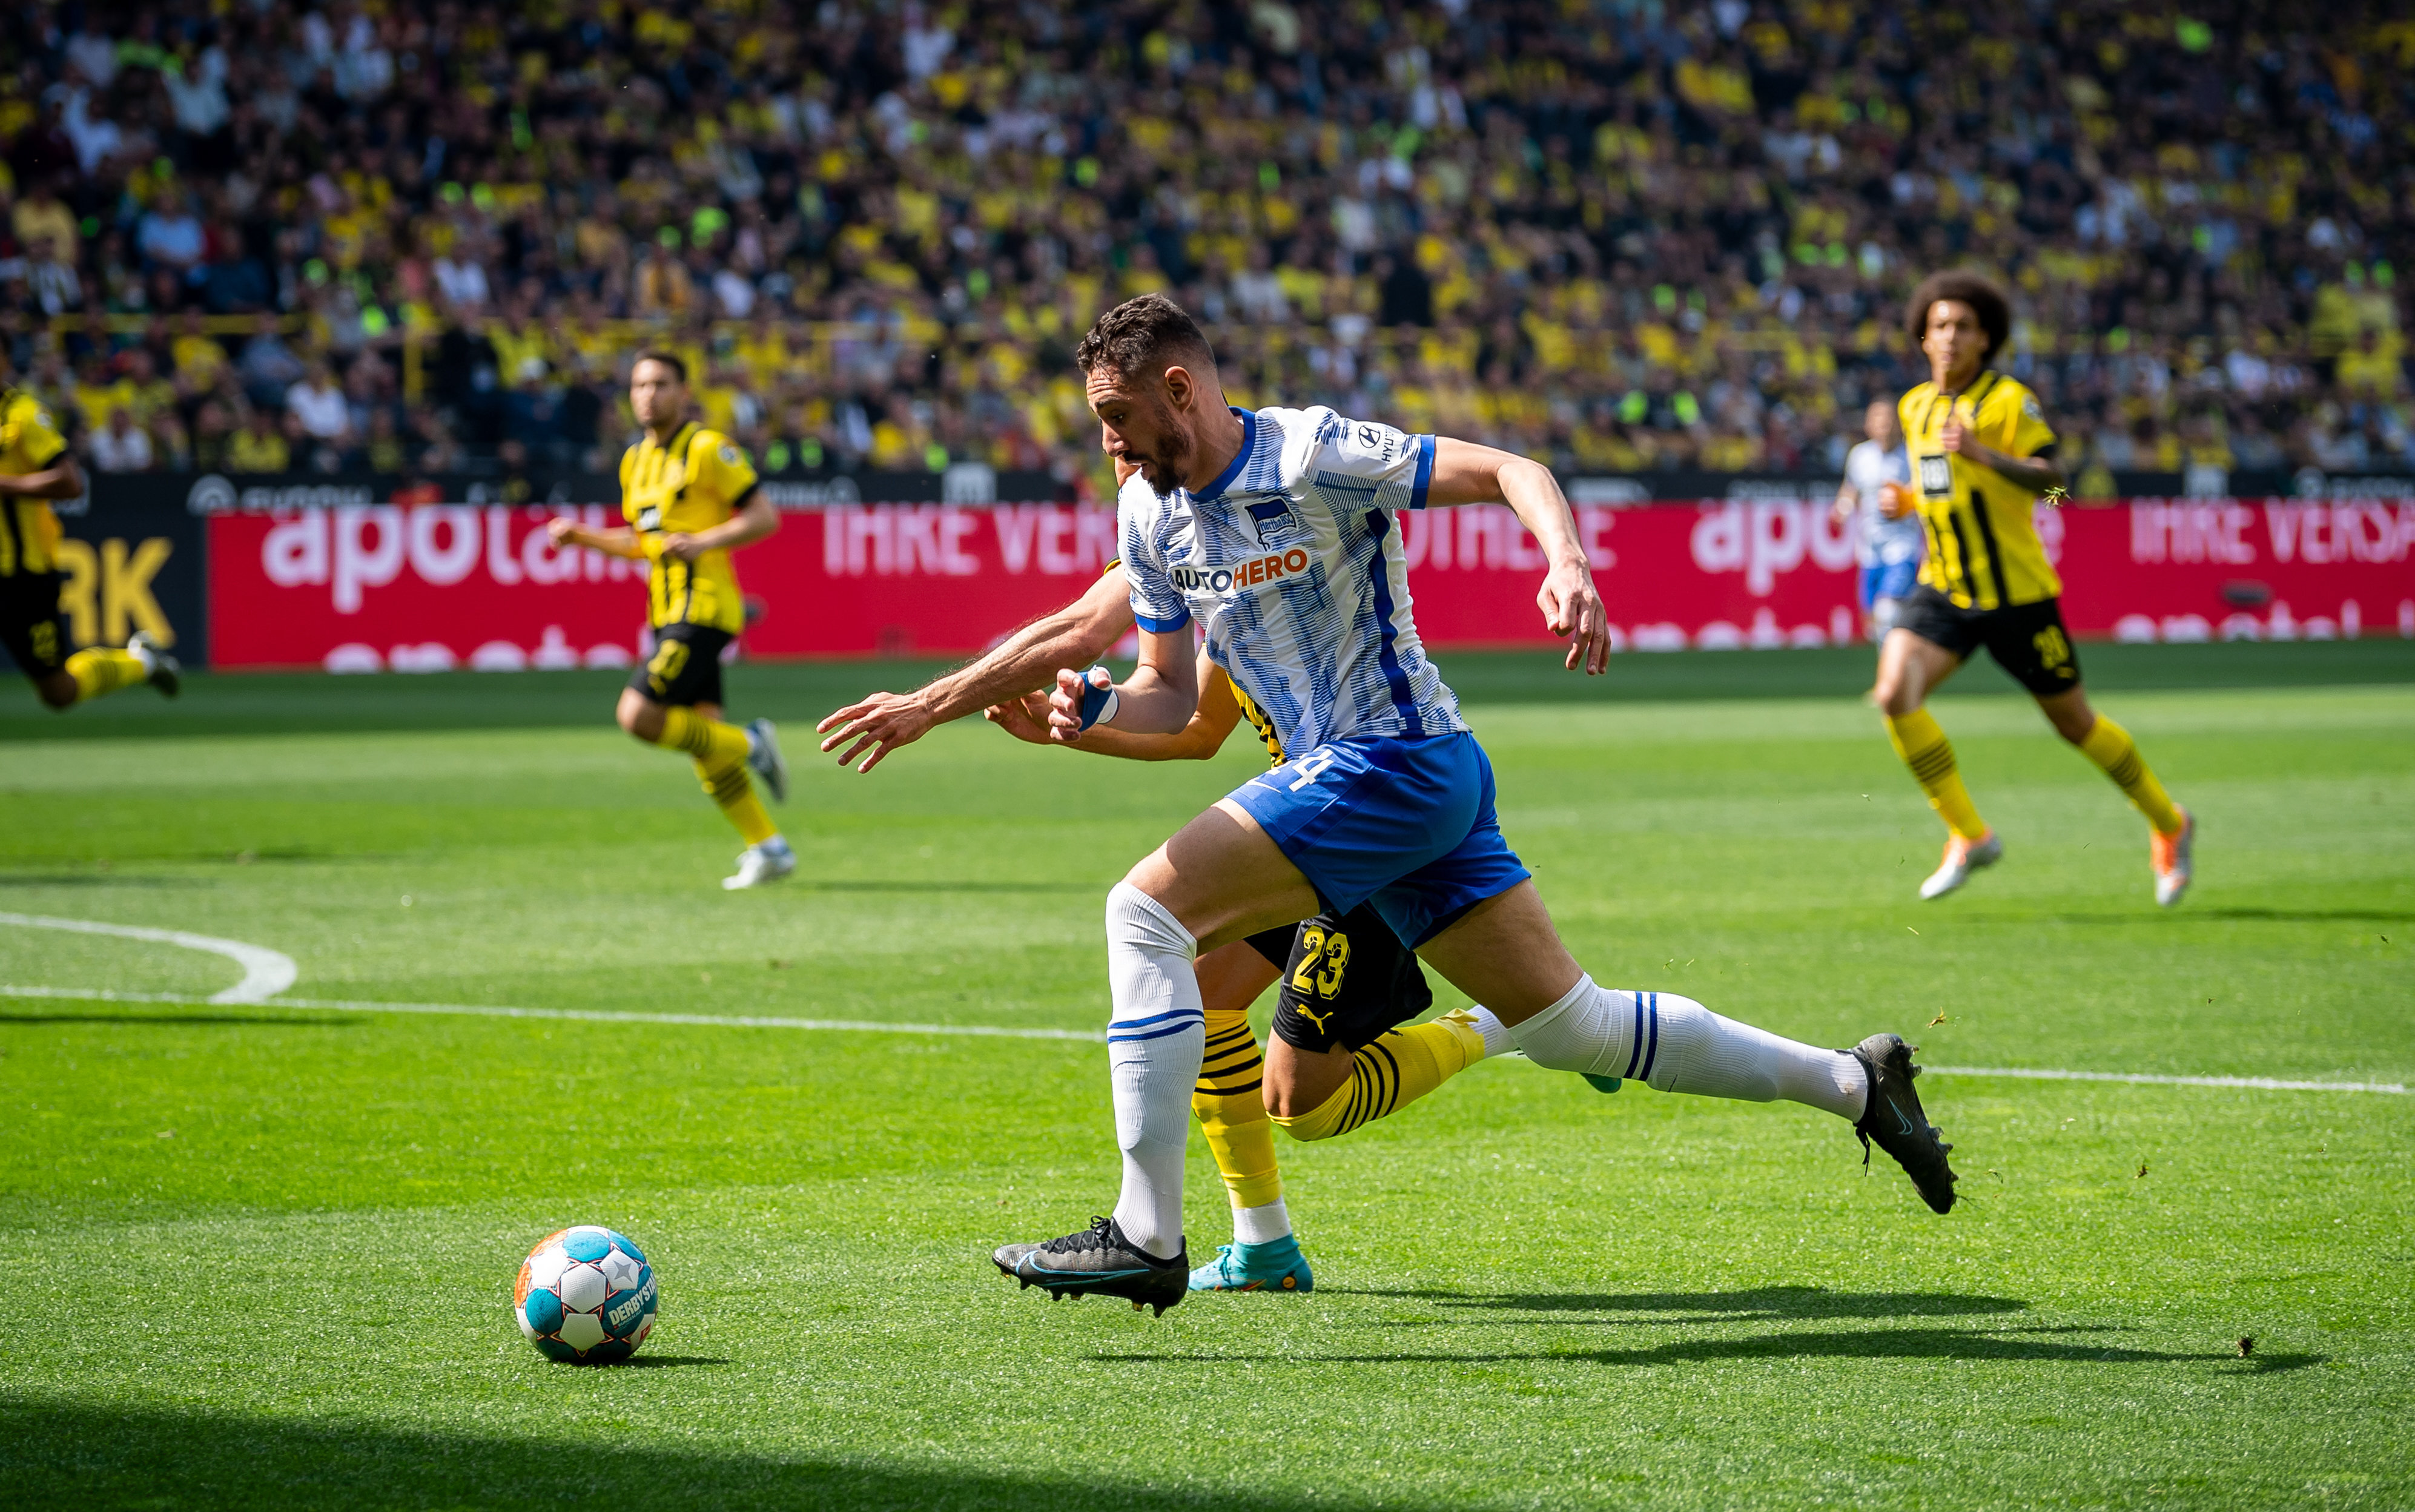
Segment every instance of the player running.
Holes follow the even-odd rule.
[[[1225,1184],[1233,1211],[1234,1241],[1189,1277],[1190,1290],[1309,1290],[1313,1277],[1292,1229],[1271,1137],[1270,1120],[1301,1141],[1335,1137],[1396,1112],[1485,1055],[1512,1048],[1500,1022],[1480,1007],[1413,1025],[1432,1005],[1432,992],[1414,957],[1371,908],[1339,918],[1324,914],[1293,927],[1274,927],[1201,955],[1193,965],[1203,1002],[1206,1050],[1191,1102]],[[989,717],[1021,739],[1047,742],[1045,694],[1028,694],[1065,663],[1101,656],[1134,626],[1130,591],[1120,565],[1112,565],[1081,599],[1021,630],[977,661],[907,695],[878,693],[822,720],[825,752],[845,744],[840,761],[867,771],[892,751],[990,702]],[[1168,737],[1094,728],[1076,747],[1146,760],[1210,758],[1246,714],[1278,767],[1282,756],[1271,724],[1204,657],[1200,707],[1183,731]],[[1247,1020],[1251,1003],[1280,980],[1271,1055],[1263,1055]],[[1595,1078],[1596,1085],[1615,1091],[1616,1080]]]
[[[50,500],[78,498],[85,489],[80,469],[51,416],[35,397],[10,388],[0,388],[0,644],[31,682],[43,704],[60,711],[137,683],[147,682],[172,699],[180,690],[180,665],[145,632],[136,631],[124,650],[94,648],[69,653],[68,625],[61,605],[60,524]]]
[[[1844,479],[1831,511],[1840,525],[1850,520],[1858,572],[1858,597],[1868,639],[1878,643],[1895,624],[1902,600],[1911,592],[1923,554],[1923,527],[1908,487],[1910,473],[1896,405],[1880,399],[1866,407],[1865,439],[1847,452]]]
[[[744,627],[744,608],[729,552],[774,533],[780,521],[744,453],[718,432],[690,422],[686,367],[676,354],[650,350],[639,353],[631,368],[629,403],[645,435],[621,459],[623,526],[593,531],[563,517],[548,522],[552,542],[648,561],[649,621],[654,632],[655,649],[624,687],[615,713],[620,726],[638,740],[688,753],[704,788],[748,844],[725,889],[748,889],[787,876],[796,869],[795,856],[752,789],[748,771],[760,777],[775,800],[786,801],[787,773],[771,720],[758,718],[743,728],[723,722],[722,653]]]
[[[2109,775],[2149,822],[2156,902],[2167,907],[2179,902],[2192,881],[2194,819],[2172,801],[2123,727],[2091,710],[2059,607],[2060,580],[2037,535],[2032,514],[2043,492],[2061,489],[2063,476],[2052,455],[2056,438],[2030,390],[1987,366],[2007,337],[2010,308],[2002,289],[1978,273],[1951,271],[1932,274],[1917,287],[1907,308],[1907,327],[1928,359],[1932,379],[1905,394],[1898,404],[1928,551],[1916,585],[1882,646],[1874,697],[1883,711],[1892,743],[1949,830],[1941,865],[1919,888],[1922,899],[1942,898],[2002,856],[2002,841],[1978,814],[1958,773],[1952,746],[1924,702],[1981,645],[2032,696],[2055,730]]]
[[[1934,1210],[1951,1208],[1955,1175],[1912,1088],[1911,1051],[1896,1035],[1874,1034],[1851,1052],[1815,1049],[1721,1017],[1682,996],[1600,989],[1570,956],[1494,819],[1491,768],[1417,637],[1394,510],[1484,502],[1507,503],[1541,545],[1551,567],[1537,600],[1554,634],[1570,638],[1566,665],[1598,674],[1607,665],[1607,628],[1568,502],[1547,468],[1495,449],[1343,419],[1328,410],[1231,410],[1206,339],[1178,305],[1152,293],[1109,310],[1076,352],[1105,450],[1138,468],[1152,492],[1119,499],[1121,553],[1140,632],[1140,666],[1119,685],[1102,668],[1059,671],[1049,717],[1058,740],[1096,727],[1170,735],[1186,728],[1199,703],[1191,625],[1202,621],[1208,653],[1270,720],[1291,760],[1236,790],[1133,867],[1108,897],[1109,1058],[1124,1185],[1114,1213],[1068,1236],[997,1250],[1000,1271],[1060,1295],[1102,1292],[1162,1310],[1183,1299],[1189,1265],[1180,1224],[1185,1104],[1203,1059],[1205,1012],[1192,959],[1275,924],[1370,904],[1396,936],[1502,1022],[1508,1040],[1538,1064],[1591,1075],[1641,1079],[1658,1088],[1762,1100],[1788,1098],[1837,1114],[1899,1160]]]

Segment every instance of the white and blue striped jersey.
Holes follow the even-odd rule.
[[[1342,738],[1424,738],[1466,730],[1456,699],[1423,651],[1414,622],[1396,510],[1425,507],[1435,441],[1318,408],[1235,411],[1245,427],[1241,449],[1208,487],[1160,496],[1135,474],[1118,496],[1120,545],[1137,622],[1152,632],[1175,631],[1195,618],[1203,625],[1208,653],[1270,720],[1284,750],[1297,754]]]

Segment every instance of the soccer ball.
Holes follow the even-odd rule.
[[[656,1317],[659,1290],[652,1268],[636,1241],[610,1229],[582,1224],[550,1235],[535,1246],[519,1269],[515,1295],[515,1314],[521,1331],[539,1351],[557,1362],[608,1363],[628,1359],[648,1336]]]

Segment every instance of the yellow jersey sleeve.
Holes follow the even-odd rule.
[[[1990,396],[1996,428],[2006,435],[2004,439],[1998,448],[2016,457],[2032,457],[2056,443],[2057,434],[2048,423],[2035,396],[2016,381],[2005,380],[2000,386],[2000,396]]]
[[[6,405],[5,419],[0,419],[0,464],[8,472],[20,474],[44,470],[67,449],[65,439],[50,413],[33,396],[12,395]]]
[[[690,468],[691,487],[710,495],[721,509],[733,512],[742,507],[759,481],[757,471],[744,451],[721,433],[708,429],[699,431],[690,446]]]

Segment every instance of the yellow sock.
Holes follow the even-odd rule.
[[[2090,733],[2078,743],[2080,750],[2119,786],[2159,834],[2173,835],[2182,828],[2182,818],[2154,773],[2144,761],[2127,730],[2109,718],[2099,714]]]
[[[1323,1104],[1307,1114],[1272,1119],[1297,1140],[1309,1141],[1342,1135],[1368,1122],[1388,1115],[1430,1092],[1485,1055],[1482,1036],[1469,1016],[1462,1010],[1421,1025],[1389,1031],[1354,1054],[1353,1076]]]
[[[1951,744],[1932,715],[1923,709],[1886,721],[1892,745],[1926,793],[1930,803],[1953,833],[1973,843],[1984,838],[1988,829],[1978,814],[1959,775]]]
[[[148,674],[143,663],[130,651],[96,648],[73,653],[66,662],[65,668],[77,682],[79,702],[87,701],[143,681]]]
[[[738,726],[699,715],[690,709],[675,706],[666,709],[663,732],[655,742],[667,748],[684,751],[697,758],[700,768],[707,766],[716,769],[743,763],[751,748],[745,732]]]
[[[711,765],[700,756],[694,764],[702,786],[750,846],[758,845],[775,836],[778,831],[754,790],[742,760],[724,765]]]
[[[1207,1040],[1202,1068],[1192,1103],[1225,1186],[1233,1208],[1259,1208],[1281,1199],[1282,1191],[1269,1121],[1262,1099],[1264,1065],[1258,1043],[1249,1025],[1247,1009],[1210,1010],[1207,1016]]]

